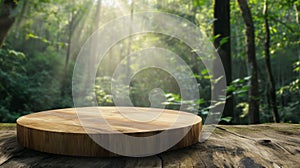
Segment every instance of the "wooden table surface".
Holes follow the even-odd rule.
[[[208,167],[234,167],[249,168],[260,167],[275,168],[279,167],[288,168],[299,168],[300,162],[300,124],[272,124],[225,126],[217,126],[216,130],[208,140],[204,142],[195,144],[185,148],[166,152],[152,156],[139,158],[127,157],[115,157],[111,158],[93,157],[73,157],[61,155],[50,154],[36,151],[25,148],[18,144],[16,136],[16,129],[15,124],[0,124],[0,168],[16,168],[20,167],[25,168],[66,168],[95,168],[142,168],[140,167],[177,168],[184,167],[188,168],[193,167],[197,168]]]

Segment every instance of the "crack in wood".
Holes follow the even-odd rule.
[[[257,141],[254,139],[250,138],[246,136],[241,135],[237,133],[233,132],[219,126],[217,126],[215,127],[221,130],[225,131],[233,135],[237,136],[241,138],[247,139],[253,141]]]
[[[160,157],[161,163],[161,168],[164,168],[164,162],[162,156],[161,157],[159,153],[157,156],[159,159]]]

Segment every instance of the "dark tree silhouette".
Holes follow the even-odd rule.
[[[8,32],[12,26],[15,20],[15,17],[11,15],[11,11],[15,9],[17,6],[16,1],[12,0],[5,0],[0,3],[0,48],[2,47],[4,40]]]
[[[271,67],[270,54],[270,33],[268,15],[268,2],[269,1],[265,0],[264,5],[264,12],[263,10],[264,18],[264,25],[266,34],[265,45],[265,58],[266,68],[268,76],[269,84],[270,87],[269,90],[271,102],[271,105],[273,114],[274,122],[279,123],[280,121],[280,120],[277,107],[276,97],[276,93],[275,82],[273,76]]]
[[[256,60],[255,41],[255,35],[254,26],[250,9],[246,0],[237,0],[239,5],[240,11],[241,11],[245,26],[246,32],[246,49],[248,72],[249,76],[251,76],[249,93],[248,94],[249,110],[248,115],[250,125],[251,124],[255,124],[259,123],[259,92],[258,75],[257,64]]]
[[[217,37],[214,42],[214,45],[222,61],[225,71],[227,87],[231,83],[232,79],[231,59],[230,40],[230,1],[228,0],[214,0],[214,17],[215,19],[213,29],[213,33],[215,37]],[[227,98],[228,97],[225,104],[223,115],[223,117],[234,117],[233,110],[233,96],[231,92],[230,92],[228,93],[227,94]]]

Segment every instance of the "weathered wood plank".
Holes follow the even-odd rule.
[[[142,158],[131,158],[127,157],[105,158],[77,157],[71,157],[38,152],[23,148],[16,142],[16,132],[14,127],[8,126],[3,127],[0,123],[0,167],[8,168],[13,167],[79,167],[77,168],[86,167],[252,167],[290,167],[299,168],[300,164],[300,125],[286,124],[266,124],[246,126],[219,126],[208,140],[203,143],[199,143],[187,148],[167,152],[150,157]]]

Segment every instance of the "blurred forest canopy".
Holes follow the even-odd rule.
[[[296,0],[272,0],[267,1],[251,0],[216,0],[212,1],[196,0],[46,0],[0,0],[0,42],[4,44],[0,49],[0,122],[14,122],[20,116],[30,113],[50,109],[72,107],[72,74],[76,58],[82,45],[94,31],[113,19],[138,12],[149,11],[161,11],[171,13],[187,19],[198,26],[200,31],[204,31],[217,48],[223,60],[224,51],[228,52],[226,58],[231,61],[222,60],[227,73],[230,77],[227,89],[229,101],[222,118],[222,123],[238,124],[257,123],[247,119],[256,115],[259,123],[274,122],[274,108],[278,111],[277,122],[300,123],[300,14],[300,2]],[[111,78],[115,68],[125,56],[142,48],[153,47],[161,47],[176,53],[190,66],[199,85],[198,89],[201,99],[191,103],[187,100],[181,100],[180,91],[175,79],[168,73],[158,69],[146,69],[137,74],[132,80],[130,86],[130,97],[135,106],[150,106],[148,95],[155,88],[160,88],[166,93],[164,98],[159,101],[168,108],[178,109],[181,103],[187,103],[189,108],[196,108],[199,115],[205,118],[210,108],[211,88],[210,84],[212,77],[201,61],[189,47],[181,41],[161,34],[151,33],[135,35],[121,41],[112,47],[106,54],[103,61],[105,66],[99,67],[94,90],[99,105],[114,105],[110,87]],[[251,11],[250,17],[253,23],[254,43],[255,50],[253,57],[249,56],[249,34],[251,26],[246,18]],[[258,88],[253,87],[255,83],[253,73],[249,73],[249,68],[252,62],[249,58],[255,59],[257,66],[257,76]],[[228,17],[228,22],[221,22],[228,27],[228,35],[217,27],[218,21],[224,18]],[[228,2],[228,16],[217,13]],[[251,106],[251,101],[257,101],[257,111]],[[243,5],[249,6],[250,11],[246,11]],[[138,67],[130,65],[128,71]],[[251,96],[256,90],[258,98]]]

